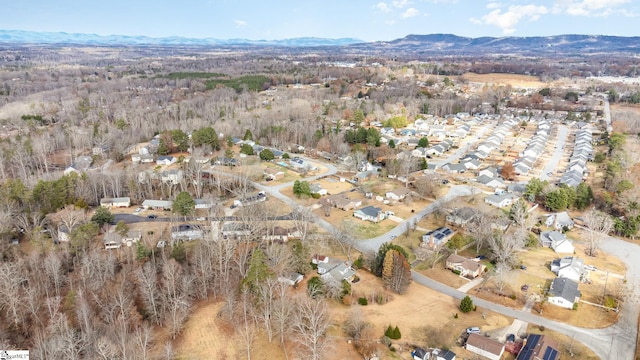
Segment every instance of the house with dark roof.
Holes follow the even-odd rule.
[[[492,360],[500,360],[504,351],[504,344],[485,336],[479,334],[471,333],[468,338],[465,347],[468,351],[482,356]]]
[[[345,211],[350,210],[362,205],[362,202],[359,200],[353,200],[349,199],[346,195],[342,194],[334,194],[320,200],[320,202],[325,202],[330,205]]]
[[[450,212],[446,217],[446,221],[449,223],[459,227],[464,227],[468,223],[474,219],[477,214],[476,210],[470,207],[463,207],[461,208],[457,208]]]
[[[456,271],[460,272],[460,275],[469,278],[475,278],[479,276],[484,270],[486,266],[479,262],[456,254],[452,254],[445,260],[445,268]]]
[[[581,293],[578,289],[578,283],[570,279],[558,277],[554,279],[548,292],[548,302],[554,305],[569,309],[572,309],[575,303],[578,303]]]
[[[385,219],[386,217],[385,213],[383,212],[381,208],[376,207],[372,206],[369,206],[356,210],[355,209],[353,216],[365,221],[370,221],[376,223],[381,221]]]
[[[422,236],[422,240],[428,247],[432,248],[443,245],[452,238],[455,233],[453,230],[448,227],[441,227],[434,230],[428,232]]]
[[[559,344],[554,340],[547,336],[538,334],[529,334],[522,349],[515,360],[555,360],[559,359]]]

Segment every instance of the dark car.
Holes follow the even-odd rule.
[[[153,214],[149,215],[146,217],[149,219],[156,219],[157,217],[157,215]]]
[[[523,291],[528,291],[528,284],[527,286],[526,284],[522,286],[521,289]]]
[[[513,334],[508,334],[506,340],[508,342],[515,342],[515,335]]]
[[[527,270],[527,267],[524,265],[520,265],[520,269],[523,270]]]

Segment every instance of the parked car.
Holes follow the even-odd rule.
[[[523,270],[527,270],[527,267],[524,265],[520,265],[520,269]]]
[[[515,342],[515,335],[513,334],[508,334],[506,338],[506,341],[509,342]]]
[[[469,334],[474,334],[472,333],[479,334],[480,332],[480,328],[478,327],[470,327],[466,329],[466,333]]]
[[[585,270],[592,271],[596,271],[597,269],[598,268],[592,265],[585,265],[584,268]]]
[[[204,217],[197,217],[196,220],[199,221],[204,221],[207,219]]]
[[[156,219],[157,217],[157,215],[153,214],[151,214],[146,217],[149,219]]]
[[[396,238],[396,235],[390,235],[390,239],[392,240]]]
[[[528,291],[528,285],[526,284],[524,285],[522,285],[521,290],[524,291]]]

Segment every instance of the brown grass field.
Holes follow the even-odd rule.
[[[535,76],[497,73],[485,74],[465,73],[462,77],[471,82],[493,84],[510,85],[515,87],[530,88],[543,88],[550,85],[541,81]]]

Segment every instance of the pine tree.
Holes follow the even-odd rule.
[[[388,250],[384,258],[382,272],[382,277],[385,287],[390,288],[393,281],[394,254],[399,253],[395,250]]]
[[[472,299],[468,296],[465,296],[461,301],[459,306],[460,310],[464,313],[467,313],[473,310],[474,307]]]

